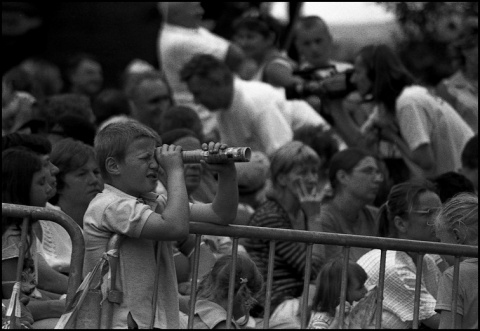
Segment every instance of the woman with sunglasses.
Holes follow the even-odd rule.
[[[439,196],[435,192],[434,186],[427,182],[405,182],[392,187],[388,197],[388,201],[381,207],[379,221],[381,235],[393,238],[437,242],[433,225],[433,221],[442,206]],[[418,253],[397,251],[386,251],[386,257],[382,322],[382,328],[393,329],[412,328],[417,271],[416,264]],[[419,322],[429,328],[438,328],[439,322],[439,316],[435,311],[436,299],[439,278],[441,273],[437,265],[438,257],[427,253],[423,258],[422,281],[420,295]],[[367,288],[378,285],[380,264],[380,250],[372,250],[360,258],[357,262],[368,273]]]

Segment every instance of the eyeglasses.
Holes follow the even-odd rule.
[[[441,209],[441,207],[434,207],[436,208],[431,208],[423,210],[410,210],[409,213],[412,213],[421,215],[431,217],[437,215]]]

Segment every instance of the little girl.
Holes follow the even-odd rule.
[[[231,267],[233,260],[231,255],[226,255],[221,257],[217,260],[210,273],[205,276],[200,283],[197,293],[197,301],[195,307],[194,324],[193,329],[225,329],[228,322],[235,328],[240,328],[248,323],[250,309],[255,302],[254,296],[260,292],[263,286],[263,278],[253,261],[246,255],[239,253],[237,259],[235,279],[233,310],[233,321],[227,321],[228,298],[228,293]],[[243,317],[241,324],[234,322]]]
[[[25,254],[24,264],[22,272],[21,295],[29,297],[30,301],[27,306],[31,312],[35,323],[33,327],[41,327],[53,328],[55,324],[53,319],[60,317],[64,309],[65,301],[46,297],[46,293],[37,290],[38,280],[43,281],[47,278],[44,273],[46,262],[37,255],[35,248],[35,238],[30,226],[27,236],[27,245],[29,249],[24,252],[19,252],[19,247],[22,229],[22,218],[2,217],[2,299],[10,299],[16,278],[17,265],[20,254]],[[47,182],[47,170],[43,167],[40,157],[29,150],[12,148],[2,152],[2,202],[5,203],[45,207],[52,189]]]
[[[444,243],[478,246],[478,197],[470,193],[462,193],[449,200],[443,207],[440,213],[435,220],[435,228],[437,237]],[[467,258],[460,262],[459,283],[457,298],[457,316],[455,329],[478,329],[478,258]],[[452,266],[444,272],[438,287],[437,301],[435,309],[440,315],[440,329],[447,328],[452,328],[452,292],[454,267]]]
[[[309,324],[307,329],[338,329],[340,324],[339,313],[341,290],[342,271],[344,262],[342,258],[338,258],[330,261],[325,264],[320,271],[316,283],[316,293],[313,300],[312,307],[312,312]],[[361,300],[366,294],[367,290],[364,285],[368,277],[363,268],[351,260],[348,267],[347,292],[345,310],[345,318],[350,310],[352,302]]]

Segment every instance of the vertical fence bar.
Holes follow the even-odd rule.
[[[195,245],[194,255],[193,268],[193,273],[192,278],[190,298],[190,303],[189,301],[190,306],[188,320],[188,329],[193,329],[193,323],[195,311],[196,298],[197,294],[198,271],[199,267],[200,251],[201,239],[202,235],[196,234]]]
[[[341,288],[340,305],[340,323],[339,328],[342,329],[344,328],[345,310],[345,306],[347,291],[348,270],[349,260],[350,247],[346,246],[344,248],[344,264],[342,272]]]
[[[263,329],[269,329],[269,322],[271,306],[272,288],[273,281],[274,261],[275,257],[276,241],[269,241],[269,253],[268,268],[266,288],[266,295],[264,315],[264,322]]]
[[[377,293],[376,321],[375,328],[377,329],[381,329],[382,319],[383,305],[384,283],[386,264],[386,250],[381,250],[381,255],[379,275]]]
[[[17,318],[17,314],[21,309],[21,307],[18,307],[17,304],[19,302],[19,298],[22,296],[21,291],[22,274],[24,263],[25,256],[28,248],[27,239],[28,239],[29,225],[30,217],[27,216],[23,218],[21,230],[21,237],[18,249],[19,254],[18,259],[17,266],[15,283],[13,288],[11,300],[16,300],[12,303],[16,306],[10,317],[10,328],[19,329],[21,328],[20,318]],[[17,295],[15,298],[13,294]],[[35,245],[35,242],[32,243]]]
[[[416,264],[417,269],[416,276],[416,282],[414,300],[414,304],[413,321],[412,328],[414,329],[418,329],[419,327],[419,310],[420,300],[421,288],[422,278],[423,262],[424,254],[420,253],[418,253]]]
[[[226,328],[230,330],[232,318],[233,313],[233,309],[234,293],[236,277],[236,269],[238,249],[238,238],[234,238],[233,240],[232,255],[232,264],[231,269],[229,286],[228,295],[228,304],[227,315]]]
[[[454,329],[456,328],[457,316],[458,292],[459,280],[460,258],[459,256],[455,256],[454,267],[453,281],[452,288],[452,324],[451,328]]]
[[[312,254],[313,244],[307,244],[306,259],[305,271],[304,276],[304,286],[303,290],[301,308],[300,306],[301,312],[301,329],[305,329],[307,324],[308,299],[309,293],[309,288],[311,275],[312,261]]]

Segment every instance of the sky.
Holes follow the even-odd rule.
[[[394,15],[385,11],[381,6],[373,2],[304,2],[302,15],[316,15],[320,16],[329,24],[353,24],[385,22],[390,21],[394,19]],[[286,17],[285,11],[288,2],[272,2],[272,13],[274,16],[279,18]]]

